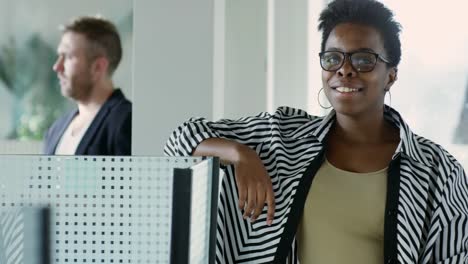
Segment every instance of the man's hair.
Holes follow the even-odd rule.
[[[90,48],[88,50],[88,55],[92,57],[95,56],[105,56],[109,62],[108,73],[110,77],[116,69],[120,62],[122,57],[122,49],[120,37],[114,24],[107,20],[97,17],[83,16],[75,19],[62,27],[62,32],[65,33],[69,32],[78,33],[84,35],[90,44]]]
[[[338,24],[345,23],[355,23],[373,27],[380,33],[383,39],[385,51],[386,51],[390,67],[395,67],[399,64],[401,57],[401,43],[399,38],[399,34],[401,29],[401,25],[395,21],[392,11],[378,1],[372,0],[335,0],[329,4],[320,14],[318,29],[322,31],[322,36],[321,51],[324,51],[326,42],[331,32]]]

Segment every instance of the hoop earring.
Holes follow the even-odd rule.
[[[392,99],[391,97],[391,93],[389,89],[384,89],[385,93],[385,96],[388,92],[389,96],[389,105],[387,105],[391,107],[391,103]]]
[[[318,98],[317,96],[318,103],[320,106],[321,107],[324,109],[329,109],[333,106],[331,105],[328,107],[323,106],[320,101],[320,93],[324,90],[323,86],[319,91],[318,94]]]

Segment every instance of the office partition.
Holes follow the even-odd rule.
[[[171,157],[40,156],[16,155],[0,156],[0,211],[12,213],[15,209],[34,208],[48,208],[48,247],[42,255],[50,254],[50,263],[214,263],[214,252],[216,217],[218,194],[218,178],[219,164],[217,158]],[[0,252],[2,246],[6,253],[9,246],[0,240]],[[13,228],[5,225],[0,222],[0,226],[4,231]],[[20,237],[26,231],[20,229],[15,234]],[[23,254],[20,249],[15,254]]]

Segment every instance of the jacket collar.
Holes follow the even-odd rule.
[[[421,138],[412,132],[409,127],[398,112],[394,109],[386,105],[384,106],[384,118],[394,125],[400,132],[400,142],[393,156],[393,159],[400,154],[402,154],[414,160],[427,166],[431,166],[433,165],[428,158],[429,158],[424,152],[420,143]],[[327,135],[335,121],[336,112],[333,109],[328,115],[321,117],[315,117],[311,116],[311,120],[298,128],[292,133],[291,137],[298,139],[309,137],[315,137],[319,142],[323,143]]]
[[[82,155],[86,154],[86,150],[90,145],[95,136],[108,115],[111,109],[125,97],[120,89],[115,89],[111,95],[101,107],[88,128],[77,147],[75,155]]]

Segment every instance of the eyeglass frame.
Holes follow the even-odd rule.
[[[321,68],[325,71],[331,72],[335,72],[342,68],[347,58],[348,58],[349,61],[351,66],[355,71],[360,72],[370,72],[374,70],[378,60],[380,59],[382,61],[387,64],[390,64],[389,60],[377,53],[369,51],[361,51],[363,50],[351,52],[345,52],[336,50],[332,50],[330,51],[323,51],[318,54],[320,59],[320,64]],[[373,66],[370,70],[364,71],[357,69],[356,69],[351,60],[351,56],[357,53],[364,53],[371,54],[375,56],[375,62]],[[322,62],[322,58],[323,54],[328,53],[330,52],[334,52],[342,54],[344,58],[339,66],[336,70],[328,70],[323,67]]]

